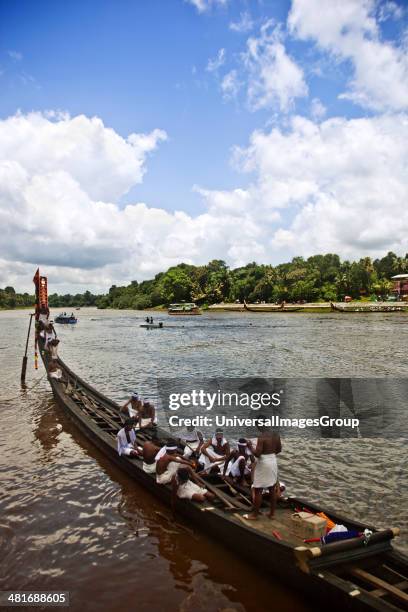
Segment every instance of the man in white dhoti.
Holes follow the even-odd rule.
[[[192,466],[190,462],[180,457],[177,453],[178,448],[175,440],[172,439],[167,441],[166,447],[162,448],[156,456],[156,482],[159,484],[169,484],[173,479],[180,465]]]
[[[121,412],[127,415],[132,418],[138,418],[139,412],[142,406],[142,401],[137,392],[132,392],[131,396],[127,402],[121,407]]]
[[[244,519],[255,520],[258,518],[262,501],[262,493],[264,489],[269,490],[270,496],[270,507],[269,518],[273,518],[276,504],[276,491],[278,479],[278,472],[276,455],[280,453],[282,448],[279,434],[276,433],[263,426],[258,426],[260,431],[255,450],[251,441],[248,441],[248,445],[257,459],[255,467],[252,487],[253,489],[253,503],[254,507],[252,513],[248,515],[244,515]],[[259,416],[259,418],[264,420],[264,417]]]
[[[133,427],[133,419],[128,418],[125,422],[124,427],[118,432],[117,437],[117,448],[119,456],[138,456],[140,452],[137,446],[136,434]]]
[[[156,457],[160,451],[160,447],[156,445],[153,441],[146,441],[143,445],[143,449],[142,453],[143,457],[143,462],[142,469],[147,473],[156,474]]]
[[[147,401],[144,401],[141,407],[138,412],[137,423],[137,429],[141,429],[155,425],[157,421],[154,405]]]
[[[187,432],[180,437],[180,441],[184,443],[185,445],[183,456],[186,459],[190,459],[193,454],[198,457],[201,447],[204,441],[202,433],[195,428],[195,427],[191,425],[187,427]]]
[[[252,465],[255,460],[252,452],[248,447],[248,441],[244,438],[240,438],[238,442],[238,448],[233,450],[225,462],[224,467],[223,474],[227,479],[231,479],[240,484],[244,484],[244,480],[246,479],[250,482],[251,470]]]
[[[184,468],[178,468],[176,475],[173,481],[172,490],[172,506],[174,509],[175,503],[175,498],[191,500],[203,503],[206,499],[210,500],[214,498],[214,495],[205,488],[193,481],[195,476],[193,471],[189,468],[182,467]]]
[[[199,462],[204,469],[204,470],[217,471],[222,471],[226,459],[230,453],[230,446],[223,434],[223,429],[217,429],[213,437],[205,442],[201,449],[201,453],[199,458]]]

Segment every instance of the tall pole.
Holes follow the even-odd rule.
[[[29,339],[32,321],[34,314],[30,314],[30,318],[28,331],[27,336],[25,351],[25,354],[23,358],[22,364],[21,377],[21,382],[23,386],[25,383],[26,372],[27,366],[27,354]]]

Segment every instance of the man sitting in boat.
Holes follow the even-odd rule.
[[[57,362],[58,361],[52,360],[49,362],[48,369],[48,373],[50,378],[61,381],[61,382],[65,382],[65,380],[62,371],[59,366]]]
[[[142,406],[142,401],[139,397],[138,392],[132,392],[131,396],[127,402],[120,409],[122,413],[127,414],[131,418],[137,418],[140,410]]]
[[[253,488],[253,501],[254,507],[252,513],[244,517],[252,521],[258,519],[262,500],[262,494],[264,489],[268,489],[270,496],[270,507],[269,518],[273,518],[276,504],[276,487],[278,480],[278,471],[276,455],[280,453],[282,448],[279,434],[262,425],[258,424],[258,428],[260,431],[255,449],[254,449],[251,440],[248,441],[248,447],[258,459],[255,466],[252,488]],[[265,420],[265,417],[259,416],[261,422]]]
[[[199,456],[200,450],[204,441],[202,432],[197,430],[192,424],[187,427],[187,432],[180,437],[180,441],[184,443],[185,445],[183,456],[186,459],[190,459],[193,454],[197,457]]]
[[[117,437],[117,448],[119,456],[125,455],[126,456],[138,456],[140,452],[137,446],[136,434],[133,427],[134,423],[133,419],[130,418],[125,421],[124,427],[118,432]]]
[[[164,448],[160,450],[156,457],[156,482],[159,484],[167,484],[171,482],[181,464],[187,466],[191,466],[190,462],[181,458],[177,453],[178,448],[176,440],[170,439]]]
[[[193,481],[195,475],[191,468],[181,467],[183,468],[178,468],[176,475],[172,483],[172,505],[174,508],[175,502],[175,498],[186,499],[196,501],[201,503],[205,501],[214,499],[214,494],[210,492],[205,488]]]
[[[48,350],[50,354],[51,359],[56,360],[58,359],[58,351],[59,339],[55,338],[48,342]]]
[[[204,470],[219,471],[223,469],[223,465],[230,452],[230,446],[223,434],[223,429],[218,428],[213,437],[205,442],[201,449],[201,453],[198,461]]]
[[[156,457],[160,451],[160,447],[155,443],[155,438],[152,438],[152,440],[146,441],[143,445],[142,455],[143,457],[143,464],[142,469],[147,473],[156,473]]]
[[[150,427],[156,424],[156,417],[154,405],[147,401],[144,401],[142,405],[139,409],[137,418],[138,428],[142,429],[145,428]]]
[[[57,338],[57,335],[55,331],[54,327],[52,323],[48,323],[45,327],[40,333],[40,337],[44,338],[44,346],[45,350],[47,350],[49,342],[52,340]]]
[[[225,462],[224,467],[223,474],[227,479],[231,479],[239,484],[244,484],[245,479],[250,482],[252,466],[255,460],[252,452],[248,446],[248,441],[244,438],[240,438],[238,441],[237,449],[233,449]]]

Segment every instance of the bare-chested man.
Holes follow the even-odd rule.
[[[244,517],[250,520],[256,520],[259,515],[262,498],[262,493],[263,489],[268,489],[270,494],[270,509],[269,518],[273,518],[276,504],[276,487],[278,479],[278,472],[276,455],[280,453],[282,448],[279,434],[260,424],[257,425],[260,432],[255,449],[254,449],[251,441],[248,442],[248,446],[257,458],[257,462],[254,470],[253,487],[253,503],[254,507],[252,513]],[[259,416],[259,423],[265,420],[265,417]]]
[[[244,484],[245,480],[250,481],[252,463],[255,461],[253,453],[248,447],[248,441],[244,438],[239,438],[237,449],[233,449],[227,458],[224,465],[223,476],[228,480],[236,481],[239,484]]]
[[[201,448],[201,453],[199,458],[199,462],[205,470],[222,470],[224,462],[230,453],[230,446],[223,434],[223,429],[217,429],[214,436],[211,439],[207,440]]]
[[[146,401],[144,401],[138,413],[138,428],[142,429],[153,426],[155,423],[155,410],[154,405]]]
[[[143,445],[143,449],[142,453],[143,457],[143,471],[150,473],[156,473],[156,456],[160,450],[160,448],[155,442],[157,441],[154,439],[150,441],[146,441]]]
[[[170,483],[181,465],[187,466],[191,466],[190,462],[181,458],[177,453],[178,448],[176,440],[172,439],[168,440],[165,449],[160,450],[156,458],[156,482],[159,484],[166,484]]]
[[[142,406],[142,402],[137,392],[133,392],[131,396],[127,402],[121,407],[121,412],[132,418],[137,419]]]

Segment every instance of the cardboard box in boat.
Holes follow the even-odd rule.
[[[325,519],[308,512],[299,512],[292,514],[292,530],[295,535],[301,539],[320,538],[326,534],[326,521]]]

